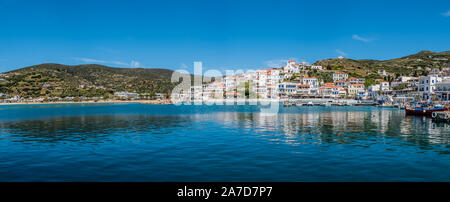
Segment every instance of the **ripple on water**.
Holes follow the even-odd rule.
[[[126,105],[111,105],[47,107],[1,107],[0,115],[0,146],[7,149],[0,150],[0,180],[7,181],[177,181],[396,181],[450,181],[450,172],[446,169],[450,166],[449,145],[450,127],[446,124],[435,124],[429,119],[405,116],[402,111],[381,109],[373,107],[303,107],[282,108],[276,116],[261,116],[257,106],[160,106],[130,104]]]

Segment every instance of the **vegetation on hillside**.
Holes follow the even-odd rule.
[[[173,71],[165,69],[123,68],[113,68],[100,65],[82,65],[72,66],[56,64],[41,64],[5,73],[8,77],[3,81],[0,82],[0,92],[7,93],[12,96],[17,95],[24,97],[111,97],[114,92],[124,91],[142,94],[169,93],[177,83],[171,83],[170,79]]]
[[[350,76],[369,78],[381,77],[377,74],[378,70],[386,70],[386,72],[393,73],[392,77],[405,76],[417,76],[426,75],[430,72],[426,68],[433,69],[435,68],[440,69],[450,67],[450,51],[443,52],[421,51],[419,53],[395,59],[381,61],[379,60],[366,60],[340,59],[328,59],[316,62],[314,65],[321,65],[325,70],[330,72],[338,70],[343,71],[350,74]]]
[[[149,98],[159,93],[169,94],[178,83],[171,83],[172,70],[162,69],[128,68],[114,68],[95,64],[70,66],[58,64],[41,64],[20,69],[4,73],[0,79],[0,93],[5,93],[11,96],[18,96],[26,98],[77,97],[86,97],[90,98],[95,97],[112,98],[115,92],[119,92],[124,91],[137,93]],[[298,78],[306,76],[313,77],[318,77],[320,82],[332,82],[331,73],[338,70],[348,73],[350,77],[361,77],[366,79],[365,83],[366,87],[374,84],[377,79],[383,79],[387,81],[391,81],[399,76],[416,76],[427,75],[431,69],[441,69],[450,67],[450,51],[442,52],[422,51],[418,53],[400,58],[382,61],[376,60],[328,59],[316,62],[312,65],[321,65],[325,70],[312,70],[293,75],[290,79],[285,79],[285,81],[292,81]],[[388,75],[382,76],[377,72],[384,69]],[[250,94],[247,82],[246,87],[246,97]],[[194,80],[194,76],[190,75],[192,83]],[[199,75],[196,79],[202,79]]]

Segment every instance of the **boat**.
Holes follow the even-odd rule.
[[[394,107],[402,110],[403,109],[405,109],[405,105],[403,104],[398,103],[393,105]]]
[[[307,106],[314,106],[313,101],[312,103],[311,101],[307,103]]]
[[[407,107],[405,107],[406,116],[407,115],[411,115],[428,116],[432,116],[433,111],[434,112],[438,112],[449,111],[450,109],[450,107],[444,107],[437,105],[433,106],[427,106],[429,107],[423,106],[417,106],[413,108]]]
[[[287,101],[284,102],[284,107],[294,106],[293,105],[293,104]]]
[[[331,103],[325,103],[323,104],[322,105],[322,106],[329,107],[333,106],[332,105]]]
[[[376,103],[371,101],[358,101],[358,102],[353,105],[356,106],[372,106],[376,105]]]
[[[397,106],[392,104],[387,103],[383,103],[383,104],[378,105],[378,107],[389,108],[397,108]]]
[[[439,122],[450,122],[450,111],[440,111],[436,112],[432,112],[432,115],[431,115],[434,121]]]

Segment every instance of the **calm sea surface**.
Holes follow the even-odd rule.
[[[0,106],[0,181],[450,181],[450,125],[442,123],[435,124],[429,118],[406,116],[402,110],[371,107],[282,107],[276,116],[261,115],[259,106],[188,106],[125,104],[63,104],[59,105],[28,105]]]

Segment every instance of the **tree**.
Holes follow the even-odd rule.
[[[371,78],[367,78],[366,77],[365,82],[364,84],[367,89],[369,86],[375,85],[375,81]]]

